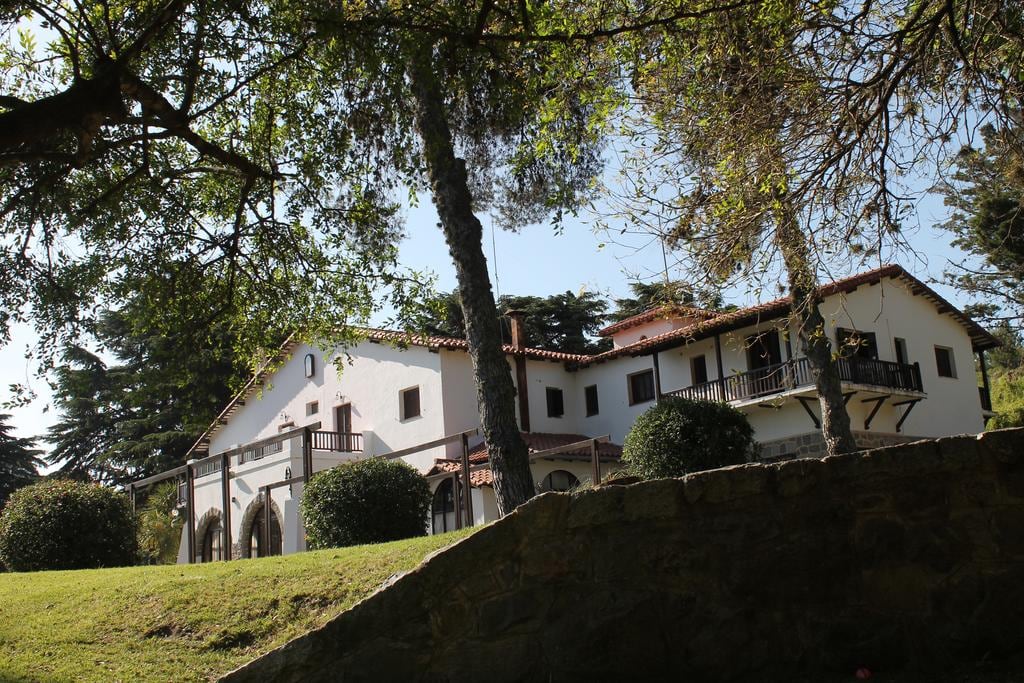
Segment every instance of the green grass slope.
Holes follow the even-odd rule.
[[[391,575],[412,569],[428,554],[469,534],[465,531],[384,544],[309,552],[289,556],[185,566],[167,566],[52,572],[0,574],[0,681],[200,681],[212,679],[310,629],[315,628],[376,590]]]

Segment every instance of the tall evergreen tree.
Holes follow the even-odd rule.
[[[1024,325],[1024,142],[1016,128],[997,128],[989,124],[981,130],[982,148],[964,147],[956,159],[956,170],[950,182],[942,187],[947,205],[953,207],[954,213],[943,226],[957,236],[954,243],[980,261],[980,267],[964,264],[946,273],[948,281],[979,301],[970,311],[978,318],[991,324],[1003,323],[1019,331]]]
[[[95,340],[115,361],[108,364],[97,354],[77,345],[65,349],[64,364],[56,369],[55,398],[61,416],[45,439],[54,445],[46,460],[68,475],[83,473],[100,480],[120,483],[182,464],[185,453],[230,398],[234,388],[249,370],[235,358],[232,332],[222,324],[212,323],[205,327],[166,329],[159,326],[144,298],[140,295],[121,310],[104,312],[94,330]]]
[[[38,468],[42,467],[42,461],[39,457],[43,452],[35,448],[33,439],[13,436],[10,432],[12,428],[9,422],[11,416],[6,414],[0,414],[0,509],[2,509],[7,499],[13,491],[30,484],[39,478]]]

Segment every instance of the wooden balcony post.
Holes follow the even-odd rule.
[[[465,501],[466,527],[473,527],[474,521],[472,502],[472,490],[470,476],[469,447],[469,439],[468,434],[464,433],[461,435],[462,451],[461,460],[462,474],[465,484]]]
[[[191,564],[195,562],[196,543],[195,534],[195,514],[194,491],[194,474],[191,462],[188,462],[185,470],[186,478],[186,517],[187,535],[188,563]]]
[[[462,517],[461,513],[462,505],[460,479],[458,472],[452,474],[453,490],[453,500],[455,523],[455,529],[457,530],[462,528]]]
[[[224,559],[228,560],[232,559],[231,511],[230,478],[230,456],[226,453],[221,456],[221,469],[222,475],[221,479],[222,489],[222,510],[223,526],[222,531],[224,550],[225,555]]]
[[[270,485],[263,488],[264,501],[263,518],[264,516],[262,533],[263,541],[264,556],[272,556],[271,541],[271,490]]]
[[[311,475],[312,463],[312,430],[307,426],[302,433],[302,475],[304,484],[307,483]]]
[[[658,352],[654,351],[652,354],[655,389],[655,401],[658,402],[662,399],[662,390]]]
[[[600,484],[601,470],[599,456],[599,441],[596,439],[592,439],[590,445],[593,485],[596,486]]]

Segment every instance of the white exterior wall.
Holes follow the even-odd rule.
[[[876,285],[862,287],[844,298],[830,297],[822,308],[835,343],[835,327],[851,328],[875,333],[880,360],[896,361],[894,338],[906,339],[909,363],[919,363],[926,398],[916,406],[903,426],[902,433],[920,436],[944,436],[965,433],[976,433],[984,429],[971,340],[962,326],[952,316],[938,314],[934,305],[923,297],[913,295],[902,281],[887,279]],[[938,375],[934,349],[936,345],[952,348],[957,378],[945,378]],[[872,423],[871,431],[895,431],[896,410],[886,404]],[[862,429],[863,421],[854,420],[853,429]]]
[[[656,336],[690,324],[690,318],[684,319],[658,319],[628,328],[612,335],[613,347],[617,348],[634,343],[642,339]]]
[[[577,384],[579,388],[575,398],[579,417],[577,432],[590,436],[610,435],[613,442],[621,444],[636,418],[641,414],[654,405],[654,400],[630,406],[628,397],[627,376],[633,373],[654,368],[651,356],[630,357],[625,356],[606,363],[592,365],[577,371]],[[584,387],[597,384],[599,403],[599,414],[585,418]]]
[[[215,453],[277,434],[279,425],[292,421],[296,427],[321,421],[323,430],[336,430],[334,408],[346,403],[352,405],[352,428],[354,432],[372,432],[372,437],[364,440],[365,453],[381,454],[433,440],[445,433],[444,403],[442,399],[441,354],[414,346],[403,350],[383,344],[363,342],[348,350],[348,358],[342,353],[340,371],[333,361],[337,356],[326,356],[322,350],[301,345],[272,377],[262,393],[249,398],[244,406],[211,438],[210,453]],[[419,386],[421,416],[400,421],[400,390]],[[433,449],[408,458],[409,463],[425,472],[432,464],[435,457],[443,457],[443,449]],[[313,378],[304,377],[304,356],[312,352],[316,358],[316,372]],[[306,416],[306,404],[319,401],[319,413]]]
[[[352,405],[353,431],[366,433],[366,453],[381,454],[480,426],[470,356],[462,351],[432,351],[415,345],[403,350],[366,341],[351,349],[340,376],[321,350],[301,346],[273,376],[261,395],[254,396],[211,438],[211,454],[276,434],[284,421],[300,426],[320,421],[324,430],[336,430],[333,408],[345,402]],[[865,285],[848,294],[831,296],[821,304],[830,337],[835,344],[837,326],[875,334],[880,360],[895,361],[894,337],[906,339],[909,362],[919,362],[926,398],[914,407],[900,434],[914,436],[939,436],[980,431],[984,428],[970,339],[963,327],[949,315],[940,315],[930,301],[910,293],[902,280],[886,279],[877,285]],[[562,363],[530,359],[526,360],[532,432],[608,435],[621,444],[636,418],[653,405],[654,401],[629,406],[627,378],[631,373],[653,369],[653,358],[625,356],[568,372]],[[242,518],[262,485],[282,480],[289,465],[295,477],[302,471],[297,439],[281,453],[233,469],[232,536],[238,543]],[[769,396],[742,406],[760,442],[774,441],[815,431],[810,418],[795,399]],[[719,379],[713,337],[658,353],[662,389],[668,391],[692,386],[691,358],[705,354],[709,380]],[[745,340],[749,335],[772,328],[780,329],[780,352],[783,360],[790,358],[780,320],[769,320],[721,335],[722,365],[725,376],[749,370]],[[302,534],[295,505],[301,486],[296,486],[293,499],[284,488],[274,492],[274,499],[283,516],[285,551],[294,550]],[[208,510],[221,508],[220,476],[216,474],[196,480],[196,520]],[[847,405],[854,431],[861,431],[874,404],[863,400],[881,394],[862,387]],[[891,396],[873,418],[869,432],[892,435],[905,407],[893,407]],[[532,469],[538,484],[552,469],[567,469],[583,481],[590,479],[589,462],[534,462]],[[615,336],[617,344],[659,334],[681,324],[660,319]],[[492,488],[473,490],[476,521],[491,521],[498,516]],[[437,457],[457,458],[462,452],[458,443],[410,456],[410,463],[425,472]],[[421,416],[401,422],[399,391],[414,386],[420,389]],[[957,378],[938,377],[934,345],[952,348]],[[547,386],[563,390],[564,416],[547,417]],[[588,418],[585,413],[585,387],[597,384],[599,413]],[[314,471],[331,466],[350,456],[315,454]],[[304,354],[314,353],[317,360],[315,377],[304,377]],[[797,335],[789,334],[793,357],[802,356]],[[319,401],[319,414],[306,416],[306,403]],[[515,383],[514,360],[509,358],[510,372]]]

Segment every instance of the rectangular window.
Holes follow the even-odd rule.
[[[564,414],[563,390],[557,388],[546,387],[547,417],[562,417]]]
[[[701,355],[691,359],[691,373],[692,385],[704,384],[708,381],[707,364],[705,355]]]
[[[778,331],[773,329],[747,337],[746,344],[748,359],[748,369],[752,371],[781,363],[781,354]]]
[[[906,340],[902,338],[894,338],[894,342],[896,362],[902,364],[909,364]]]
[[[651,401],[655,398],[655,387],[653,370],[646,370],[641,372],[631,374],[627,376],[627,385],[630,405]]]
[[[956,371],[953,353],[951,348],[939,346],[934,346],[935,352],[937,371],[940,377],[956,378]]]
[[[421,415],[419,386],[400,391],[401,416],[401,420],[405,421]]]
[[[599,405],[597,385],[593,385],[585,387],[585,395],[586,415],[587,417],[597,415],[599,412]]]
[[[878,358],[876,337],[875,333],[841,328],[837,328],[837,340],[839,347],[839,355],[845,358],[859,358],[877,360]]]
[[[319,401],[313,401],[306,404],[306,415],[309,416],[317,414],[319,411]]]

